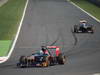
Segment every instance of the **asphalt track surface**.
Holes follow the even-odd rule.
[[[16,45],[12,54],[9,60],[6,62],[2,64],[0,64],[0,75],[92,75],[95,73],[100,73],[100,31],[100,23],[97,22],[86,14],[68,2],[64,0],[29,0],[29,2],[24,20]],[[54,45],[61,46],[62,48],[62,52],[64,52],[68,58],[67,63],[66,61],[65,65],[59,65],[51,66],[47,68],[36,68],[38,67],[30,68],[17,68],[16,65],[20,56],[23,55],[31,55],[32,51],[39,50],[41,45],[45,44],[49,45],[51,44],[54,43]],[[91,24],[95,25],[96,29],[94,34],[73,34],[71,31],[73,25],[77,24],[81,18],[83,18],[89,21]]]

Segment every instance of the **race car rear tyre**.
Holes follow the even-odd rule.
[[[78,32],[77,29],[74,29],[74,33],[77,33]]]
[[[66,58],[64,55],[60,54],[57,58],[58,62],[58,64],[62,64],[61,65],[65,64]]]
[[[77,25],[74,25],[74,33],[77,33],[78,32],[77,27]]]

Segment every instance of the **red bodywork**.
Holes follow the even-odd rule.
[[[62,52],[60,52],[60,47],[56,46],[47,46],[48,49],[56,49],[55,52],[56,56],[60,56],[58,55]]]

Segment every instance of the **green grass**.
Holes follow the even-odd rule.
[[[3,6],[0,8],[0,40],[13,40],[11,39],[15,36],[18,26],[20,20],[22,15],[23,9],[25,5],[26,0],[8,0],[8,3],[7,3]]]
[[[98,7],[95,5],[89,2],[87,1],[89,0],[70,0],[72,1],[80,7],[84,9],[84,10],[88,12],[94,16],[98,19],[100,20],[100,7]]]
[[[0,56],[6,56],[8,52],[9,47],[10,49],[11,40],[4,40],[0,41]]]
[[[6,56],[8,52],[12,42],[12,38],[13,40],[15,36],[18,28],[19,24],[20,21],[22,16],[24,7],[25,7],[26,0],[8,0],[8,2],[4,5],[1,7],[0,8],[0,56]]]

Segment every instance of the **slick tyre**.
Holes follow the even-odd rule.
[[[78,32],[77,27],[77,25],[74,25],[74,28],[73,32],[76,33]]]
[[[58,64],[62,65],[65,64],[66,58],[64,55],[60,54],[58,57]]]

